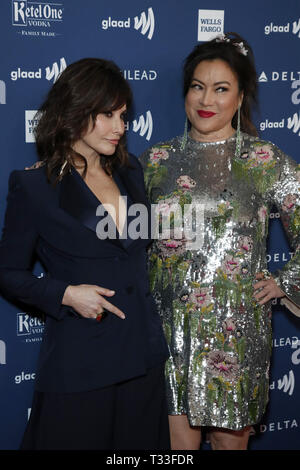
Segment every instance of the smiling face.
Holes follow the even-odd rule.
[[[126,105],[124,105],[120,108],[109,112],[98,114],[95,121],[95,126],[91,121],[87,132],[71,147],[76,151],[88,159],[100,155],[113,155],[115,152],[120,139],[123,135],[125,130],[125,121]]]
[[[242,101],[243,93],[239,91],[238,79],[228,64],[224,61],[219,59],[201,61],[194,70],[193,77],[187,94],[185,100],[185,108],[187,116],[191,124],[191,129],[190,136],[195,140],[206,142],[212,142],[225,139],[233,135],[235,131],[232,126],[232,119]]]

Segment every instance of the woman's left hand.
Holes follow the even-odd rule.
[[[254,284],[254,290],[263,289],[259,292],[254,294],[254,297],[261,306],[274,298],[280,298],[285,296],[284,292],[280,289],[276,283],[273,278],[265,279],[263,273],[256,274],[256,279],[260,281]]]

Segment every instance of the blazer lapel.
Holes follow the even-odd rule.
[[[86,227],[96,233],[97,225],[101,219],[96,215],[97,207],[101,204],[94,194],[88,187],[74,168],[71,172],[64,176],[60,184],[60,195],[59,200],[60,208],[82,223]],[[111,226],[115,227],[115,238],[110,237],[104,240],[121,246],[123,246],[118,239],[118,232],[112,219],[107,215],[110,220]]]
[[[65,175],[60,183],[60,189],[59,202],[60,208],[82,223],[86,227],[96,233],[97,225],[102,218],[96,215],[97,208],[101,203],[88,187],[76,170],[72,169],[67,175]],[[138,172],[135,168],[121,167],[114,170],[113,177],[120,190],[121,195],[129,196],[126,202],[144,204],[150,215],[150,206],[146,197],[143,180]],[[128,238],[121,239],[112,218],[108,215],[111,224],[115,229],[115,238],[107,238],[106,241],[116,244],[126,250],[135,241]],[[127,217],[127,228],[129,224],[132,217]]]

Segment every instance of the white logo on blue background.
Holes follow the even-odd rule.
[[[63,56],[60,60],[60,67],[57,62],[53,63],[51,70],[50,67],[46,67],[45,71],[46,73],[46,79],[50,81],[51,80],[53,79],[53,83],[56,82],[56,81],[61,73],[65,70],[67,66],[64,58]]]
[[[6,364],[6,345],[4,341],[2,340],[0,340],[0,364],[2,365]]]
[[[133,121],[133,131],[137,133],[137,131],[142,138],[146,133],[146,135],[145,139],[149,141],[151,138],[153,130],[153,121],[151,112],[148,110],[146,113],[146,119],[143,114],[137,119]]]
[[[0,80],[0,104],[6,104],[6,86],[4,81],[2,80]]]
[[[287,122],[287,128],[291,130],[292,130],[293,133],[298,133],[299,137],[300,135],[300,113],[293,113],[295,114],[291,117],[288,117]]]
[[[39,318],[30,316],[29,314],[21,312],[23,313],[17,313],[17,336],[25,336],[43,333],[45,321]]]
[[[259,77],[258,80],[260,82],[266,82],[268,81],[267,74],[266,76],[265,72],[262,72]]]
[[[26,0],[12,0],[12,26],[48,26],[48,22],[54,21],[58,22],[63,20],[63,11],[62,4],[46,2],[40,2],[36,1],[34,2]]]
[[[300,38],[300,18],[292,23],[288,22],[287,24],[281,25],[277,25],[272,22],[264,27],[264,31],[265,35],[267,35],[275,33],[289,33],[291,32],[296,35]]]
[[[147,39],[151,40],[153,36],[155,27],[155,19],[153,9],[149,7],[147,13],[143,12],[140,15],[140,17],[136,16],[134,18],[134,29],[139,30],[142,35],[147,35]],[[103,30],[107,30],[111,28],[127,28],[127,29],[131,28],[131,18],[129,17],[125,19],[121,20],[112,19],[110,16],[108,19],[103,19],[101,22],[101,26]]]
[[[140,33],[144,35],[148,33],[147,37],[150,41],[151,40],[153,36],[155,24],[155,20],[154,15],[152,8],[148,8],[148,17],[146,17],[146,13],[144,12],[141,13],[140,17],[139,19],[137,15],[134,19],[134,28],[137,30],[141,29]]]
[[[283,390],[284,393],[288,393],[291,396],[293,394],[295,385],[295,377],[293,371],[294,370],[290,370],[288,376],[286,373],[281,380],[280,378],[277,383],[278,385],[278,390]]]

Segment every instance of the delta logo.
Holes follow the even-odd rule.
[[[125,19],[113,19],[110,17],[101,21],[101,27],[104,31],[112,28],[127,29],[133,28],[138,31],[143,35],[147,37],[148,40],[151,40],[153,36],[155,27],[155,18],[154,13],[151,7],[145,12],[141,12],[140,16],[136,16],[132,19],[129,17]]]
[[[300,76],[300,71],[272,71],[267,73],[263,71],[259,74],[258,78],[258,82],[262,83],[273,82],[282,82],[299,80]]]
[[[291,22],[286,23],[288,24],[281,25],[277,25],[272,22],[264,27],[264,31],[265,35],[268,35],[276,33],[291,33],[299,37],[300,39],[300,17],[298,20]]]

